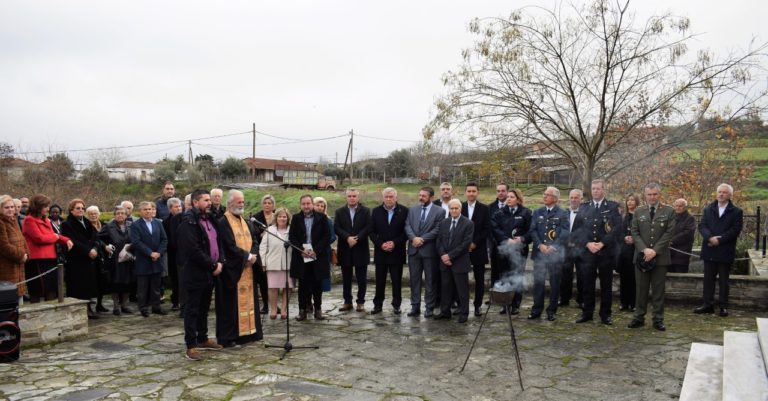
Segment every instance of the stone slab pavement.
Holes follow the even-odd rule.
[[[665,400],[678,399],[691,342],[722,343],[722,330],[756,331],[755,317],[761,313],[734,310],[729,318],[693,315],[690,306],[667,306],[667,332],[654,331],[649,325],[637,330],[628,329],[629,313],[614,311],[615,325],[609,327],[596,322],[575,325],[579,310],[573,306],[560,308],[556,322],[526,320],[531,302],[529,294],[525,295],[522,314],[513,317],[523,370],[524,391],[520,390],[507,318],[493,305],[464,373],[458,373],[482,319],[471,315],[468,324],[406,317],[409,306],[404,304],[402,316],[395,316],[387,298],[383,314],[340,312],[341,292],[339,285],[324,296],[325,321],[290,322],[293,346],[312,345],[321,347],[316,350],[295,349],[280,361],[281,348],[264,348],[264,343],[284,345],[285,321],[264,319],[265,341],[248,344],[239,348],[204,352],[204,361],[194,362],[183,358],[183,321],[174,315],[143,318],[137,315],[115,317],[108,313],[90,324],[90,335],[78,340],[25,349],[19,362],[0,364],[0,395],[7,400],[327,400],[392,400]],[[290,313],[295,316],[295,295]]]

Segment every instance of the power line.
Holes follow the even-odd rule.
[[[117,149],[134,148],[153,146],[175,144],[186,143],[189,141],[212,139],[242,135],[251,133],[251,131],[247,131],[245,132],[233,133],[183,140],[159,142],[147,144],[127,145],[121,145],[106,147],[100,147],[96,148],[60,150],[55,153],[68,153],[81,152],[96,151]],[[17,155],[38,154],[48,154],[52,151],[31,151],[27,152],[13,152]]]
[[[387,141],[400,142],[411,142],[415,143],[422,142],[419,140],[414,140],[398,139],[386,138],[371,136],[356,133],[356,136],[365,138],[370,139]]]

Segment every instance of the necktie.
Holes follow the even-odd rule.
[[[650,209],[650,216],[651,220],[653,220],[655,213],[655,206],[651,206]]]
[[[427,208],[428,207],[424,206],[422,207],[421,220],[422,223],[425,222],[426,218],[426,212]]]
[[[452,222],[449,233],[449,242],[452,240],[453,232],[455,228],[456,224],[456,220],[452,220]]]

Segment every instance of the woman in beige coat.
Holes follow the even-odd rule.
[[[279,208],[274,213],[274,217],[273,224],[268,227],[269,233],[264,235],[260,244],[259,252],[264,265],[263,268],[267,275],[268,289],[270,308],[270,319],[275,319],[277,315],[277,299],[279,289],[285,288],[286,274],[290,267],[291,255],[290,251],[286,253],[283,242],[274,236],[276,236],[286,241],[288,240],[288,232],[291,218],[290,214],[286,208]],[[282,296],[281,319],[287,318],[288,304],[288,298],[290,290],[294,286],[293,279],[288,276],[288,290],[283,292]]]

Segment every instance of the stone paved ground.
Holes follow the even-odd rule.
[[[0,365],[0,392],[5,400],[94,400],[98,399],[149,400],[536,400],[654,400],[677,399],[690,346],[693,341],[722,344],[722,330],[755,330],[755,312],[733,311],[731,318],[693,316],[690,306],[670,306],[667,310],[668,332],[662,333],[647,327],[637,330],[626,329],[629,314],[615,312],[616,325],[609,328],[598,323],[574,324],[578,310],[574,307],[561,308],[557,322],[525,320],[531,301],[526,295],[523,313],[513,318],[523,366],[524,393],[520,391],[506,318],[498,313],[499,307],[493,306],[464,374],[458,372],[481,320],[472,316],[467,324],[394,316],[388,304],[381,315],[337,312],[341,302],[340,285],[324,296],[328,320],[291,324],[293,345],[318,345],[319,350],[295,350],[280,362],[281,349],[265,349],[263,341],[235,349],[204,353],[205,361],[194,362],[184,359],[182,321],[174,316],[107,316],[92,324],[88,338],[39,348],[24,349],[20,362]],[[284,339],[284,322],[265,319],[265,341],[282,346]]]

